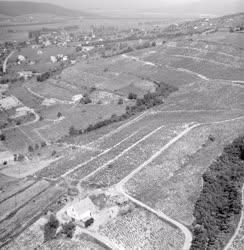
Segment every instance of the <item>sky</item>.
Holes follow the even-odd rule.
[[[244,11],[244,0],[27,0],[28,1],[47,2],[60,5],[68,8],[85,10],[88,9],[156,9],[160,9],[168,10],[168,5],[174,6],[175,8],[184,11],[189,5],[189,10],[196,11],[198,8],[200,12],[203,11],[207,12],[213,10],[213,9],[228,10],[231,12],[237,12]],[[21,0],[14,0],[17,1],[21,1]],[[22,1],[26,1],[26,0],[22,0]]]

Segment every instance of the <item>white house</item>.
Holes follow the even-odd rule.
[[[30,71],[21,71],[23,72],[18,72],[20,78],[21,77],[22,77],[26,80],[32,77],[33,73]]]
[[[92,201],[91,202],[90,198],[87,198],[75,203],[74,203],[68,207],[66,211],[67,215],[76,221],[82,223],[84,226],[85,228],[87,225],[87,221],[88,223],[92,221],[94,221],[92,215],[95,212],[96,208]]]
[[[51,56],[50,59],[52,63],[56,63],[57,62],[57,58],[55,56]]]
[[[80,102],[83,97],[83,95],[79,94],[80,95],[76,95],[72,97],[72,101],[75,103]]]
[[[26,60],[24,56],[22,55],[18,55],[18,59],[21,63],[22,62]]]

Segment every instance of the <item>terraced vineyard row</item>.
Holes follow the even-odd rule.
[[[101,228],[100,233],[116,244],[123,249],[132,250],[136,249],[147,250],[160,250],[164,249],[171,250],[178,250],[182,248],[184,240],[184,236],[182,234],[179,229],[175,228],[161,220],[156,216],[152,214],[141,208],[136,208],[129,212],[114,219]]]
[[[158,131],[147,138],[137,143],[123,154],[122,154],[107,166],[100,171],[98,171],[95,175],[91,177],[82,184],[82,186],[96,185],[104,187],[106,186],[110,186],[117,183],[135,169],[141,164],[153,155],[158,148],[164,145],[178,133],[182,130],[182,126],[175,126],[171,125],[173,126],[159,127]]]

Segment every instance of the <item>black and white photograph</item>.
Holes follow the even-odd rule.
[[[244,0],[0,0],[0,250],[244,250]]]

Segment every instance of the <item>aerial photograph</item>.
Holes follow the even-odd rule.
[[[244,250],[244,0],[12,0],[0,1],[0,250]]]

